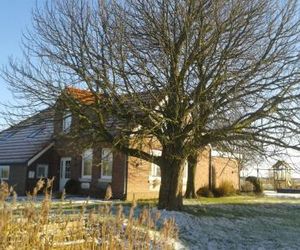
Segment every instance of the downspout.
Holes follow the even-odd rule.
[[[238,167],[238,183],[239,191],[241,191],[241,165],[240,160],[237,161]]]
[[[212,148],[211,144],[208,144],[209,148],[209,158],[208,167],[209,172],[208,179],[209,189],[211,192],[213,188],[212,185]]]
[[[128,174],[128,154],[126,154],[125,157],[124,175],[124,182],[123,195],[123,199],[126,200],[127,198],[127,190]]]

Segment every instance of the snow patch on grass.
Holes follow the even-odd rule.
[[[258,204],[253,205],[210,205],[187,208],[188,212],[161,211],[161,215],[164,219],[174,217],[179,230],[179,237],[186,249],[300,249],[300,205],[280,204]]]

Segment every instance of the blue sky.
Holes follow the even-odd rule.
[[[17,58],[22,58],[21,48],[20,48],[22,33],[27,27],[30,28],[31,24],[31,9],[35,6],[36,0],[1,0],[0,9],[0,63],[1,67],[7,64],[9,55]],[[0,102],[3,103],[14,102],[11,94],[7,87],[7,85],[4,80],[0,78]],[[0,127],[5,124],[4,120],[0,116]],[[4,109],[0,106],[0,111]]]

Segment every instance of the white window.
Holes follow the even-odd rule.
[[[35,175],[35,171],[28,171],[28,178],[30,179],[34,179]]]
[[[106,179],[111,179],[112,177],[113,159],[113,154],[111,149],[109,148],[104,148],[102,149],[101,164],[101,178]]]
[[[42,164],[38,164],[37,167],[36,174],[36,178],[47,178],[48,176],[48,165]]]
[[[89,150],[85,150],[82,156],[82,178],[91,178],[92,172],[92,168],[93,154],[93,150],[91,149],[87,149]]]
[[[64,133],[68,133],[70,131],[72,120],[72,115],[70,111],[69,111],[65,112],[65,113],[63,117],[63,131]]]
[[[188,161],[186,160],[184,164],[183,177],[184,181],[185,180],[188,178]]]
[[[0,166],[0,180],[8,180],[9,178],[9,166]]]
[[[159,166],[153,163],[151,163],[151,170],[150,177],[155,178],[159,178],[161,177],[161,173],[160,168]],[[163,153],[159,150],[152,150],[151,153],[153,156],[161,156],[161,153]]]

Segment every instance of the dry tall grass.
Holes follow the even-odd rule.
[[[147,209],[143,209],[138,216],[134,216],[136,205],[133,204],[127,217],[125,216],[122,206],[114,208],[110,205],[104,205],[88,210],[84,204],[79,211],[69,211],[61,207],[54,207],[52,201],[52,184],[53,180],[44,181],[40,180],[37,184],[32,194],[28,194],[27,200],[19,204],[16,199],[16,193],[4,181],[0,185],[0,249],[111,249],[172,249],[174,240],[177,236],[177,231],[175,225],[174,220],[169,220],[165,221],[163,226],[157,228],[157,222],[160,216],[159,213],[153,214]],[[44,196],[41,202],[37,202],[37,193],[44,189]],[[116,212],[112,212],[113,208]]]

